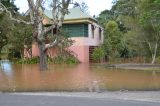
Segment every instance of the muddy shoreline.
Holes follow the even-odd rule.
[[[127,63],[123,64],[114,64],[106,65],[106,67],[118,68],[125,69],[134,69],[145,70],[149,69],[158,70],[160,71],[160,64],[145,64],[131,63]]]

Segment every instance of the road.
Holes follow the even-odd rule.
[[[48,92],[44,92],[46,93],[0,93],[0,106],[160,106],[160,92],[118,92],[114,92],[96,93],[92,93],[80,92],[76,93],[60,92],[52,92],[54,93]]]

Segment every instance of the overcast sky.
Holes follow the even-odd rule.
[[[102,11],[106,9],[111,9],[112,5],[112,0],[74,0],[76,1],[80,1],[80,2],[84,1],[88,6],[89,7],[89,11],[90,15],[93,15],[91,16],[96,15],[97,15]],[[27,0],[16,0],[15,3],[16,4],[19,9],[20,7],[20,12],[25,12],[28,8]]]

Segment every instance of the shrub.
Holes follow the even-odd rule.
[[[92,57],[94,61],[99,62],[100,62],[100,61],[105,55],[104,50],[100,47],[96,48],[95,49],[93,52]]]
[[[39,63],[39,57],[34,57],[32,58],[24,59],[20,59],[16,60],[16,63],[21,64],[35,64]]]
[[[73,56],[67,56],[59,55],[57,56],[52,59],[53,63],[58,64],[75,64],[79,63],[79,60]]]

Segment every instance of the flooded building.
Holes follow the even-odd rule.
[[[90,62],[92,61],[92,57],[91,55],[93,52],[94,48],[98,46],[103,43],[103,28],[99,25],[98,24],[97,20],[91,16],[86,13],[82,12],[82,11],[79,7],[75,8],[69,9],[69,13],[66,15],[65,16],[62,28],[63,28],[64,31],[68,33],[70,40],[71,38],[74,42],[73,45],[68,48],[69,50],[73,52],[80,62]],[[47,18],[43,21],[45,25],[46,24],[52,19],[52,12],[48,10],[45,10],[44,12]],[[38,47],[35,42],[34,44],[33,42],[32,49],[32,56],[38,56],[39,54]],[[49,52],[49,56],[53,57],[54,56],[56,55],[56,50],[54,49],[50,49]]]

